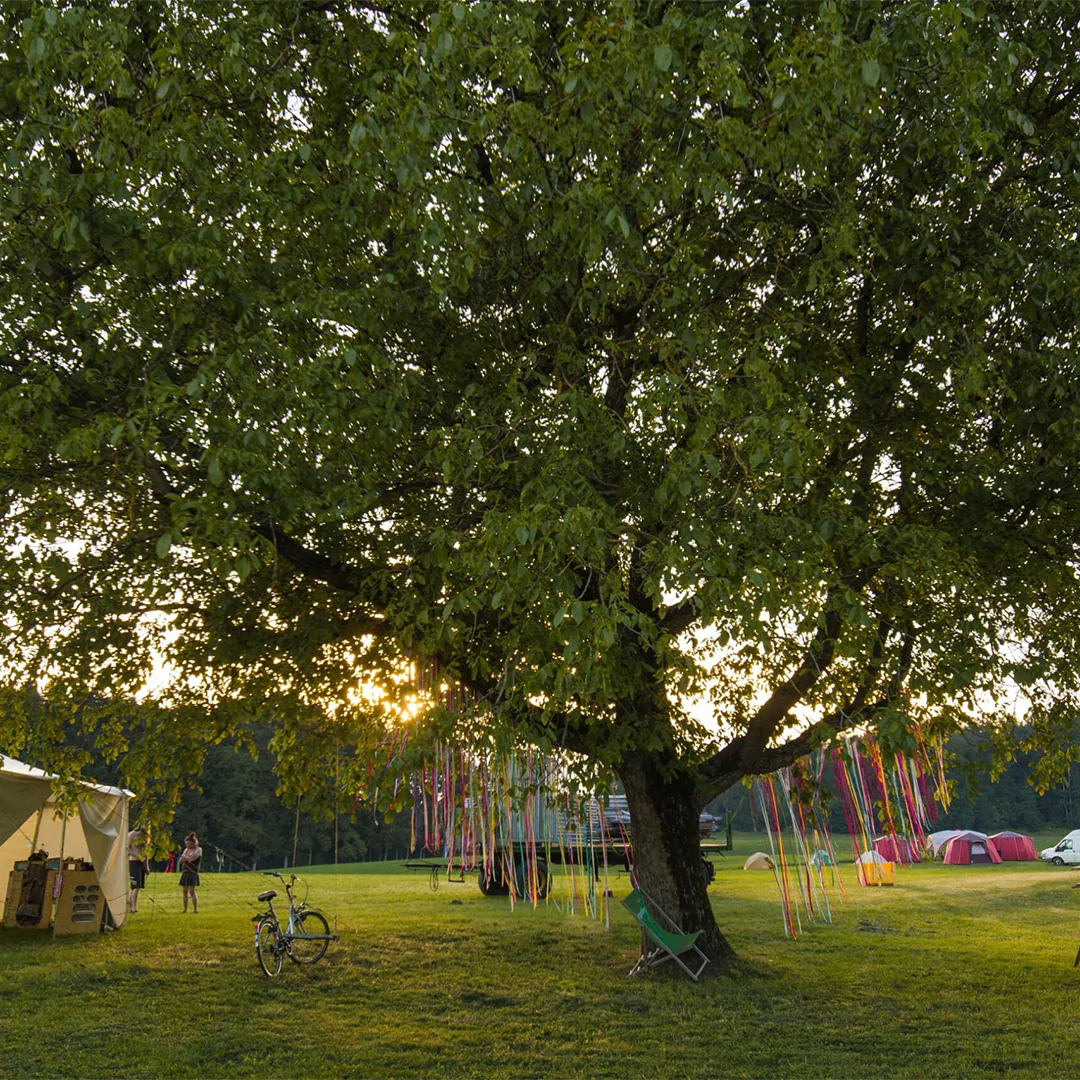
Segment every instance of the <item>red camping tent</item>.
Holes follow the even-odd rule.
[[[1009,861],[1032,861],[1037,860],[1038,856],[1031,837],[1013,831],[1004,831],[989,837],[1001,856],[1002,860]]]
[[[1002,858],[992,841],[981,834],[970,832],[961,832],[946,843],[944,860],[945,864],[977,864],[1000,863]]]
[[[874,839],[873,844],[874,850],[884,857],[887,861],[904,864],[922,860],[916,848],[905,836],[883,836]]]

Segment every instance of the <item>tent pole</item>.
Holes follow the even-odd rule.
[[[61,893],[63,889],[64,859],[64,852],[66,837],[67,815],[65,813],[62,823],[59,863],[59,869],[57,873],[61,883]],[[53,918],[53,936],[56,937],[56,920],[54,911]],[[49,897],[50,904],[53,898]]]
[[[44,804],[41,809],[39,809],[35,825],[34,833],[31,845],[31,853],[37,850],[37,846],[38,842],[44,809]]]
[[[38,842],[42,820],[42,816],[45,808],[44,804],[38,812],[33,838],[31,844],[31,854],[33,854],[37,849]]]

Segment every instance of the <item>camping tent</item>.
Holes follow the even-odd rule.
[[[811,855],[809,861],[811,865],[816,867],[827,866],[833,866],[834,862],[832,857],[827,850],[819,849]]]
[[[999,863],[1003,860],[992,841],[984,834],[971,831],[961,832],[949,839],[945,846],[944,863],[951,865],[984,864]]]
[[[759,851],[754,853],[746,859],[743,868],[744,870],[757,869],[774,869],[774,863],[772,859],[768,854]]]
[[[1038,856],[1031,837],[1013,831],[1003,831],[993,835],[989,838],[1000,855],[1003,861],[1028,861],[1037,860]]]
[[[895,836],[884,836],[873,839],[874,850],[886,861],[905,864],[921,861],[921,857],[918,852],[916,847],[906,836],[899,835]]]
[[[952,829],[935,832],[927,835],[926,840],[926,850],[929,857],[936,858],[951,838],[960,834],[965,830]]]
[[[125,922],[129,886],[127,848],[129,791],[122,789],[84,783],[84,796],[79,799],[77,815],[63,815],[56,810],[52,790],[52,776],[9,757],[0,759],[0,883],[6,888],[9,874],[17,860],[24,860],[34,851],[45,849],[51,857],[82,858],[92,863],[114,926],[119,927]]]

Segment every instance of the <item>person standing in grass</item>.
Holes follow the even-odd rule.
[[[137,827],[127,835],[128,849],[130,886],[128,908],[131,913],[137,912],[138,897],[139,891],[145,888],[147,872],[146,849],[149,839],[148,830],[144,827]]]
[[[200,883],[200,871],[203,852],[199,844],[197,835],[193,832],[187,835],[184,842],[185,846],[179,857],[178,868],[181,872],[179,883],[183,891],[183,914],[188,912],[189,894],[194,914],[198,912],[196,888]]]

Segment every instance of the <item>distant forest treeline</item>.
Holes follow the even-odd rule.
[[[335,862],[335,821],[318,820],[283,803],[277,795],[273,753],[268,747],[271,731],[268,725],[257,733],[258,759],[227,744],[210,748],[199,791],[188,790],[177,808],[171,837],[177,850],[185,833],[195,831],[204,842],[206,869],[272,868],[293,864],[294,847],[298,866]],[[998,780],[990,783],[990,752],[977,732],[956,735],[947,746],[953,760],[949,773],[955,789],[948,815],[939,812],[939,828],[975,828],[988,833],[1008,828],[1033,832],[1080,826],[1079,767],[1073,766],[1072,783],[1039,796],[1027,782],[1033,761],[1022,755],[1010,763]],[[337,823],[337,859],[341,862],[406,858],[409,852],[411,820],[407,811],[390,823],[377,818],[369,807],[358,806],[340,814]],[[722,818],[727,812],[736,831],[762,827],[747,788],[735,787],[707,808]],[[830,828],[837,834],[847,831],[839,799],[829,801]],[[117,782],[112,769],[101,767],[98,777],[102,782]],[[826,770],[825,792],[832,794],[832,778]]]
[[[406,858],[409,852],[411,823],[407,813],[388,823],[377,819],[370,807],[358,806],[341,812],[336,823],[332,820],[316,820],[294,804],[286,806],[276,793],[275,756],[269,745],[273,731],[268,723],[254,733],[258,757],[227,743],[210,747],[197,790],[188,789],[177,806],[170,834],[173,852],[180,852],[184,835],[194,830],[204,847],[203,870],[271,869],[294,865],[300,866],[335,862],[335,839],[338,862]],[[99,761],[91,770],[97,781],[114,785],[123,782],[115,767]],[[139,819],[137,798],[131,809],[133,823]],[[96,757],[92,743],[80,740],[80,745]],[[152,866],[159,867],[164,863],[157,859]],[[163,841],[159,833],[155,847]]]
[[[272,868],[293,865],[294,851],[296,865],[322,864],[335,862],[335,821],[316,820],[295,805],[285,805],[276,793],[275,758],[268,745],[272,733],[269,726],[257,732],[258,758],[253,760],[249,753],[223,744],[210,749],[198,792],[188,790],[176,810],[174,836],[178,842],[187,831],[195,831],[205,842],[204,867],[225,869]],[[411,823],[408,815],[401,815],[390,824],[376,817],[371,808],[360,805],[339,813],[336,825],[337,861],[344,862],[406,858],[409,850]]]
[[[175,818],[177,839],[191,829],[212,845],[203,863],[215,868],[216,848],[225,854],[222,869],[269,868],[293,865],[294,846],[297,866],[335,862],[335,821],[316,820],[295,805],[285,805],[276,793],[275,758],[268,745],[272,732],[268,726],[257,733],[258,759],[254,761],[248,752],[223,745],[210,749],[198,792],[188,790],[177,808]],[[409,850],[411,823],[407,813],[388,823],[377,817],[370,807],[359,805],[339,813],[336,825],[337,862],[346,862],[406,858]]]

